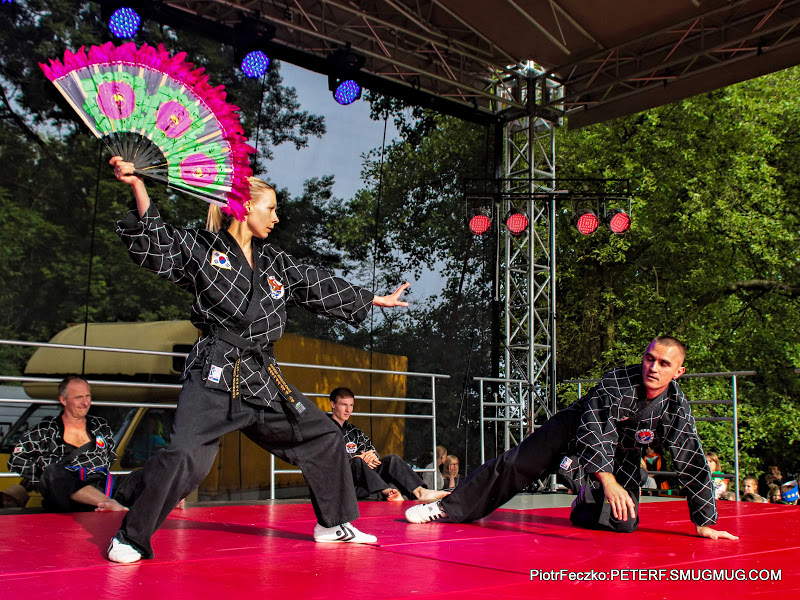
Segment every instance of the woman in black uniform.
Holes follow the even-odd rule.
[[[147,463],[138,495],[107,552],[111,561],[127,563],[154,556],[150,540],[175,505],[202,482],[214,462],[219,436],[238,430],[281,459],[300,466],[308,485],[317,520],[314,530],[315,542],[375,543],[377,538],[359,531],[350,522],[358,518],[358,508],[340,431],[320,409],[284,380],[273,355],[272,344],[282,336],[286,321],[286,303],[289,299],[318,314],[339,318],[355,326],[366,318],[371,306],[391,307],[409,305],[398,299],[411,284],[405,283],[389,296],[379,296],[322,270],[300,265],[280,248],[264,241],[278,222],[275,191],[263,181],[250,177],[251,195],[243,222],[228,218],[215,206],[210,206],[208,230],[176,228],[165,223],[151,203],[142,179],[133,174],[133,165],[116,156],[110,160],[117,178],[132,187],[138,208],[117,223],[117,231],[136,263],[193,293],[192,322],[203,332],[187,358],[169,446],[159,452]]]

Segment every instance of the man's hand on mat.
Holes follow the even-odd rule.
[[[623,521],[627,521],[630,516],[631,519],[635,518],[635,504],[626,490],[617,483],[613,474],[599,472],[595,474],[597,478],[602,484],[606,501],[610,503],[614,518]]]
[[[696,529],[698,536],[711,539],[720,539],[739,540],[738,536],[736,536],[725,531],[720,530],[716,530],[710,527],[706,526],[696,526]]]

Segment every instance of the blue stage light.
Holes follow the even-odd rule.
[[[132,38],[137,31],[141,23],[141,17],[131,8],[123,7],[116,10],[111,16],[109,20],[109,28],[114,36],[118,38]]]
[[[271,60],[261,51],[252,51],[247,54],[242,61],[241,68],[244,74],[248,77],[252,78],[261,77],[267,70]]]
[[[353,80],[344,80],[339,83],[334,92],[334,97],[337,102],[342,105],[348,105],[359,99],[361,96],[361,86]]]

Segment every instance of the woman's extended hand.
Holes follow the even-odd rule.
[[[372,302],[373,306],[388,307],[402,306],[407,308],[408,302],[398,300],[404,291],[410,287],[410,282],[406,282],[397,288],[392,294],[385,296],[375,296]]]

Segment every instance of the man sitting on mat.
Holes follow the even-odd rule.
[[[448,492],[429,490],[421,478],[397,455],[389,455],[380,459],[369,437],[358,428],[348,422],[354,407],[354,393],[346,387],[340,387],[333,390],[330,395],[332,413],[331,418],[341,429],[356,490],[357,497],[363,499],[378,493],[382,499],[393,501],[404,501],[403,494],[408,497],[430,502],[446,496]]]
[[[699,536],[709,538],[739,539],[729,533],[711,528],[717,517],[710,471],[698,437],[690,407],[676,380],[684,373],[685,348],[681,342],[669,336],[654,338],[646,350],[641,364],[616,368],[608,372],[597,386],[571,406],[559,412],[525,439],[519,446],[488,462],[475,471],[447,497],[438,502],[412,507],[406,511],[406,519],[414,524],[446,519],[456,522],[466,522],[482,518],[504,504],[533,481],[556,470],[579,489],[570,515],[574,525],[589,528],[632,533],[638,526],[639,487],[643,484],[640,465],[643,449],[657,442],[671,451],[676,471],[687,492],[690,517]],[[575,450],[564,455],[567,448]]]
[[[88,414],[91,403],[91,391],[87,380],[71,374],[61,381],[58,388],[58,397],[64,408],[60,415],[45,419],[25,433],[12,452],[8,461],[9,471],[20,473],[42,494],[44,510],[53,512],[100,511],[124,511],[129,503],[133,501],[139,474],[135,472],[127,476],[111,477],[109,470],[116,457],[112,432],[105,420]]]

